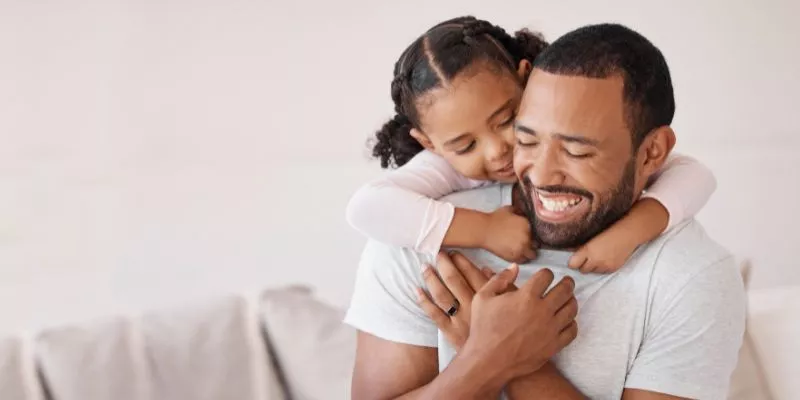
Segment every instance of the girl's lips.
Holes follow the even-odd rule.
[[[504,177],[509,177],[514,175],[514,173],[513,162],[509,162],[507,165],[502,168],[495,171],[495,174]]]

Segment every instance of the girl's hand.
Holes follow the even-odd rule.
[[[577,269],[584,273],[613,273],[620,269],[641,243],[639,239],[623,232],[612,230],[608,230],[596,236],[577,250],[570,259],[568,264],[570,268]]]
[[[499,209],[489,214],[488,224],[485,228],[485,236],[481,247],[510,262],[519,263],[524,263],[536,258],[535,245],[532,240],[530,223],[526,217],[515,213],[511,206],[507,206]]]
[[[669,214],[665,207],[655,199],[647,198],[637,201],[628,213],[621,219],[593,238],[578,250],[571,258],[569,262],[569,268],[578,269],[584,273],[610,273],[615,272],[621,268],[640,245],[644,244],[660,235],[668,224]]]

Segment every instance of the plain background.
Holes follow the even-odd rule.
[[[393,63],[406,46],[436,21],[471,13],[512,30],[525,27],[541,31],[551,40],[582,24],[611,21],[622,22],[647,35],[667,56],[676,86],[678,149],[703,161],[715,171],[720,187],[699,217],[712,235],[738,255],[754,260],[754,288],[800,283],[796,254],[800,179],[796,163],[800,146],[796,118],[800,85],[800,28],[795,20],[800,11],[796,0],[610,1],[370,1],[172,0],[54,1],[0,0],[0,330],[29,329],[116,311],[148,308],[216,293],[296,283],[313,284],[322,297],[338,305],[347,304],[363,239],[346,225],[343,211],[349,196],[362,183],[381,174],[378,164],[368,160],[365,141],[392,113],[389,88]]]

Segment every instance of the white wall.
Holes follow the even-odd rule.
[[[792,20],[800,11],[794,0],[752,1],[506,1],[502,7],[478,0],[441,1],[409,0],[393,2],[299,0],[288,2],[235,0],[97,1],[88,0],[54,1],[0,0],[0,330],[37,327],[120,309],[134,309],[219,292],[305,281],[318,287],[322,296],[338,304],[346,304],[363,239],[347,227],[342,212],[349,195],[360,183],[379,174],[378,164],[366,162],[364,139],[390,115],[389,84],[393,62],[405,46],[432,23],[470,12],[512,29],[526,26],[543,31],[551,39],[584,23],[618,20],[640,30],[663,49],[672,67],[678,98],[679,149],[702,159],[717,172],[719,190],[700,216],[711,233],[736,253],[754,258],[756,287],[800,283],[794,248],[800,215],[796,202],[800,189],[796,166],[800,143],[795,109],[800,88],[800,29]]]

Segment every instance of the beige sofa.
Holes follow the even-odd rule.
[[[52,329],[33,335],[22,335],[0,339],[0,400],[267,400],[290,399],[348,399],[356,332],[341,323],[342,312],[315,300],[308,288],[292,287],[267,291],[259,296],[228,296],[190,305],[136,315],[121,316]]]
[[[35,335],[11,337],[0,340],[0,399],[7,400],[135,400],[205,400],[346,399],[350,397],[350,379],[355,347],[355,332],[340,322],[344,312],[318,301],[310,290],[301,286],[267,291],[259,296],[231,296],[189,306],[130,316],[117,317],[49,330]],[[800,394],[800,380],[795,379],[800,366],[800,287],[751,293],[749,331],[731,387],[731,399],[797,399]]]

